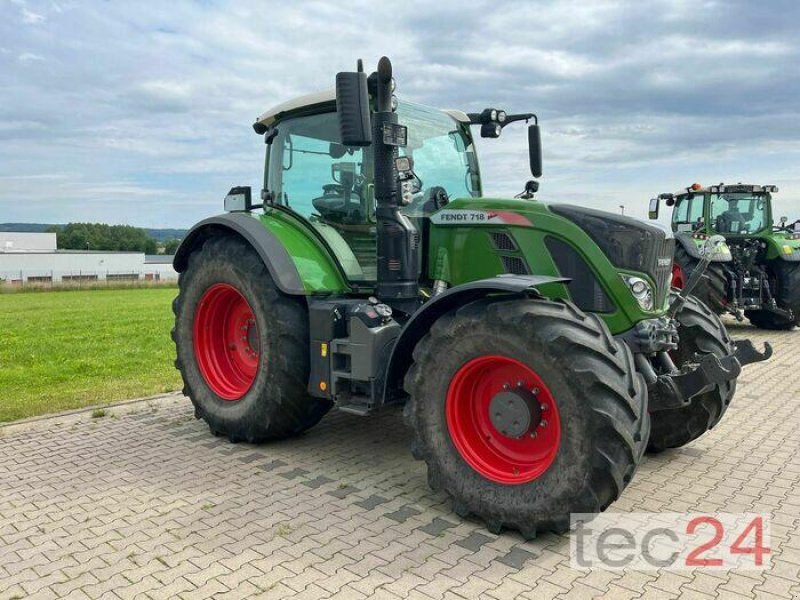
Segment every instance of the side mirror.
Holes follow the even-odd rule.
[[[227,212],[243,212],[251,210],[253,207],[251,199],[251,186],[240,186],[231,188],[224,200],[224,210]]]
[[[653,220],[658,219],[659,213],[660,198],[652,198],[649,202],[649,209],[648,213],[649,219]]]
[[[538,124],[533,124],[528,127],[529,158],[531,174],[537,178],[542,176],[542,154],[540,128]]]
[[[342,145],[347,146],[367,146],[371,144],[372,138],[369,101],[366,75],[363,71],[362,60],[358,60],[358,72],[341,72],[336,75],[336,104]]]
[[[783,216],[781,217],[780,218],[780,222],[783,227],[788,220],[788,217],[784,216]]]

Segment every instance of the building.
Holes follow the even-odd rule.
[[[86,250],[57,250],[56,233],[11,233],[1,232],[0,237],[0,281],[12,285],[41,284],[71,284],[96,281],[168,281],[177,279],[177,273],[172,266],[172,256],[146,256],[140,252],[121,252]]]
[[[56,233],[5,232],[0,232],[0,252],[38,252],[55,251],[57,247],[57,242]]]

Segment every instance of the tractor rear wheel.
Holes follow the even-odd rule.
[[[733,379],[693,398],[688,406],[677,409],[656,411],[651,413],[651,428],[648,451],[656,453],[667,449],[680,447],[698,438],[717,424],[725,413],[734,395],[737,381]],[[720,358],[732,354],[735,349],[724,325],[718,316],[704,304],[690,294],[682,309],[677,315],[679,342],[678,348],[671,355],[677,367],[694,360],[695,355],[712,354]],[[678,292],[673,290],[671,302]]]
[[[224,435],[234,442],[244,441],[252,443],[295,435],[315,425],[331,407],[330,402],[310,397],[306,390],[309,366],[308,345],[308,316],[302,304],[279,292],[262,261],[249,245],[239,238],[224,236],[212,238],[190,255],[187,269],[179,277],[179,295],[172,304],[176,320],[172,334],[177,350],[176,365],[184,380],[184,392],[194,404],[196,417],[205,419],[214,435]]]
[[[773,263],[772,270],[775,276],[774,281],[775,286],[774,297],[779,307],[791,310],[794,314],[794,319],[788,319],[771,311],[746,311],[745,315],[753,325],[759,328],[771,330],[790,330],[796,326],[800,326],[800,263],[779,260]]]
[[[727,281],[723,266],[718,263],[710,263],[705,272],[692,293],[694,295],[718,314],[724,314],[727,310]],[[690,256],[679,243],[676,245],[673,266],[673,275],[672,286],[678,289],[683,289],[700,261]]]
[[[476,301],[441,317],[414,350],[412,366],[404,382],[410,398],[405,415],[415,434],[414,456],[427,462],[429,485],[452,496],[455,512],[462,516],[473,514],[483,519],[492,532],[513,527],[529,538],[542,531],[568,531],[571,513],[595,513],[603,510],[616,500],[632,478],[646,446],[649,429],[645,383],[635,370],[628,346],[614,339],[598,316],[586,314],[569,302],[525,299]]]

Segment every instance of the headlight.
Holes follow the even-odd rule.
[[[649,283],[645,280],[639,277],[623,275],[623,279],[628,286],[632,294],[640,306],[643,310],[652,311],[654,307],[654,296],[653,291]]]

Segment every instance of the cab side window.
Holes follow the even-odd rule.
[[[369,151],[356,147],[346,147],[341,144],[336,113],[325,113],[286,120],[278,125],[278,133],[272,141],[268,159],[267,186],[277,201],[307,219],[333,251],[348,278],[352,280],[372,281],[376,278],[377,266],[375,215]]]
[[[673,212],[673,216],[672,220],[678,231],[690,231],[698,227],[703,216],[704,198],[701,194],[700,196],[686,196],[678,198],[676,207]]]

